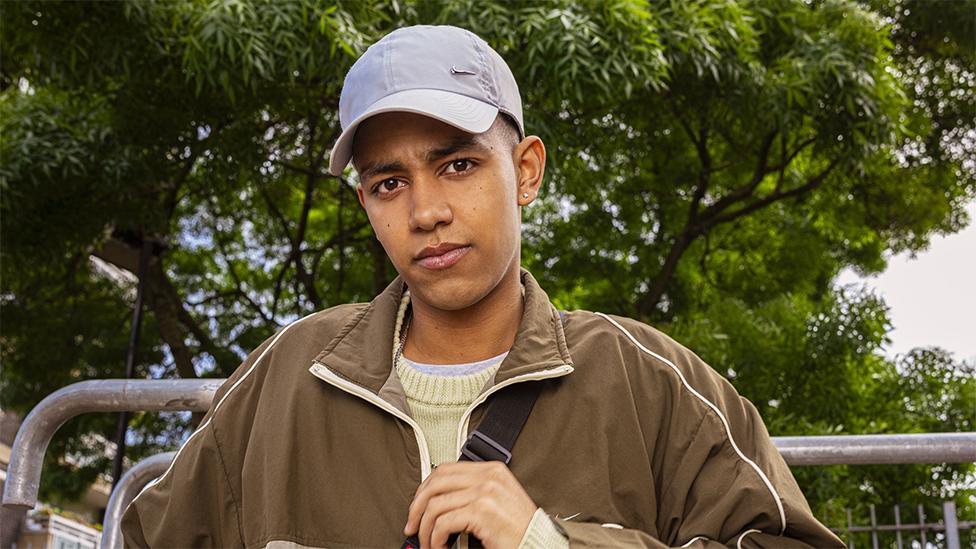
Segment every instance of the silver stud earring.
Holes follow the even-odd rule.
[[[522,196],[524,199],[528,199],[529,198],[529,194],[527,193],[523,193]]]

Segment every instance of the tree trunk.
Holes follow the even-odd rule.
[[[652,281],[650,287],[638,305],[638,314],[641,319],[648,319],[653,316],[665,292],[675,273],[681,258],[697,235],[693,232],[686,228],[683,232],[678,235],[671,247],[663,265]]]

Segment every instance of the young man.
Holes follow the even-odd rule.
[[[461,545],[477,540],[489,548],[590,546],[772,547],[843,546],[838,539],[816,521],[752,405],[693,354],[654,329],[633,320],[582,311],[559,314],[529,272],[519,269],[521,208],[534,201],[544,175],[546,151],[539,137],[525,136],[518,86],[503,59],[476,35],[458,28],[419,26],[396,30],[371,47],[348,72],[339,105],[343,131],[332,152],[331,171],[338,176],[351,160],[359,176],[358,194],[375,232],[401,276],[370,303],[339,306],[312,315],[285,328],[257,349],[217,393],[213,407],[164,475],[137,497],[125,514],[123,530],[127,544],[141,546],[399,547],[407,535],[416,535],[422,547],[444,547],[451,534],[462,533]],[[541,384],[540,394],[512,450],[511,463],[456,461],[472,426],[479,426],[488,404],[522,384]]]

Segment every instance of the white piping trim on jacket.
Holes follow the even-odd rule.
[[[732,447],[742,460],[754,469],[772,495],[781,519],[781,535],[785,532],[787,523],[784,509],[780,497],[767,476],[757,464],[744,455],[735,442],[731,430],[729,422],[716,405],[707,399],[690,385],[676,365],[669,360],[645,347],[627,330],[617,322],[603,313],[595,313],[614,325],[628,337],[639,349],[665,363],[675,372],[686,389],[717,414],[724,426],[727,437]]]
[[[742,542],[745,537],[750,534],[755,533],[761,533],[761,531],[756,529],[750,529],[742,533],[738,538],[736,544],[736,549],[742,549]]]
[[[518,382],[527,381],[542,380],[557,377],[571,373],[573,369],[572,365],[564,364],[556,368],[523,374],[509,379],[493,386],[487,391],[477,397],[465,411],[460,422],[459,421],[456,442],[456,452],[459,456],[465,440],[464,436],[467,431],[470,415],[476,407],[482,403],[492,394],[503,388]]]
[[[290,328],[315,315],[317,313],[312,313],[288,325],[276,334],[270,343],[252,364],[248,370],[235,382],[221,398],[214,407],[213,411],[207,421],[200,426],[188,437],[186,442],[182,445],[166,470],[163,474],[149,482],[133,499],[126,508],[126,510],[144,493],[150,488],[160,482],[170,473],[181,453],[189,444],[194,437],[205,430],[211,423],[213,418],[221,405],[227,398],[254,370],[261,362],[265,356],[274,346],[280,337],[284,335]]]
[[[688,547],[695,542],[701,540],[709,541],[711,539],[706,536],[701,535],[694,537],[679,547],[684,548]]]
[[[425,480],[431,472],[430,454],[421,428],[414,420],[385,400],[368,390],[333,373],[328,367],[321,363],[315,361],[310,369],[315,376],[332,385],[346,392],[359,397],[373,404],[390,413],[409,424],[414,432],[420,450],[421,464],[421,481]]]

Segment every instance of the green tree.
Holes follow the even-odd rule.
[[[481,34],[509,61],[521,86],[529,130],[544,137],[551,157],[545,197],[527,211],[524,259],[560,306],[627,314],[655,324],[697,351],[760,407],[774,434],[972,430],[972,365],[958,363],[936,350],[921,350],[892,363],[878,351],[889,328],[883,302],[859,290],[838,288],[831,282],[842,267],[878,272],[890,252],[924,249],[931,235],[956,231],[968,222],[962,206],[976,196],[974,140],[974,2],[744,0],[483,2],[465,1],[335,2],[118,3],[24,2],[4,4],[0,52],[0,177],[2,232],[4,407],[24,411],[68,380],[121,375],[132,284],[110,277],[107,265],[133,272],[144,240],[158,243],[149,271],[148,319],[138,372],[153,377],[227,376],[245,354],[278,327],[315,309],[370,298],[395,275],[356,201],[354,173],[338,178],[325,174],[326,155],[339,130],[336,109],[343,75],[366,46],[396,26],[452,22]],[[815,506],[825,513],[878,498],[906,501],[945,490],[952,496],[973,468],[933,466],[892,478],[884,469],[851,467],[797,470]],[[73,497],[82,486],[51,483],[63,454],[91,451],[78,445],[84,432],[111,436],[112,418],[88,419],[60,435],[44,476],[45,495]],[[186,418],[137,415],[134,457],[177,443]],[[87,479],[105,463],[93,461]]]

